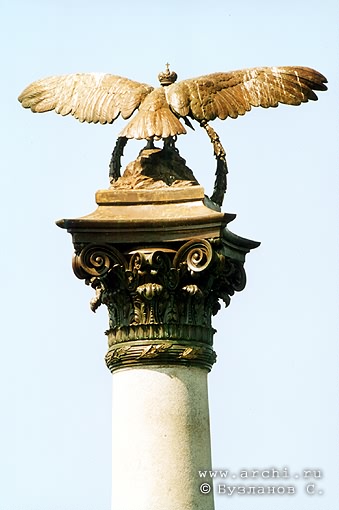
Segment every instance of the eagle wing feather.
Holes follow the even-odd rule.
[[[236,118],[251,110],[251,107],[261,106],[265,108],[276,107],[280,103],[291,105],[298,105],[309,100],[318,100],[314,90],[326,90],[327,79],[315,70],[305,67],[259,67],[255,68],[222,73],[216,73],[175,83],[166,87],[166,95],[168,103],[176,115],[184,117],[188,116],[198,121],[209,121],[219,118],[223,120],[228,117]]]
[[[55,112],[64,116],[71,114],[81,122],[96,123],[100,122],[101,124],[112,123],[120,114],[124,119],[128,119],[144,100],[147,95],[152,91],[153,87],[118,76],[109,74],[91,73],[80,73],[76,74],[49,77],[30,84],[21,94],[18,99],[24,107],[40,113],[55,110]]]

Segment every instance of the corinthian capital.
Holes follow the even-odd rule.
[[[136,191],[130,192],[110,190],[97,193],[98,209],[89,216],[73,220],[63,220],[57,223],[72,233],[75,252],[73,259],[73,268],[77,277],[83,280],[94,289],[95,295],[89,304],[94,312],[101,305],[108,307],[109,327],[107,331],[109,349],[105,359],[111,371],[126,366],[157,364],[183,364],[211,368],[216,358],[213,348],[213,335],[212,318],[220,308],[220,301],[228,306],[234,293],[243,289],[246,282],[244,267],[245,255],[259,244],[242,238],[231,233],[225,225],[235,217],[216,210],[206,201],[200,186],[195,186],[190,190],[159,191],[151,194]]]

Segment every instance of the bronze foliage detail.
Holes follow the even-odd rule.
[[[109,328],[107,332],[109,347],[106,362],[111,370],[120,366],[139,363],[181,363],[203,366],[210,368],[215,360],[215,354],[212,348],[214,331],[211,324],[211,317],[217,313],[220,308],[220,298],[228,307],[232,294],[244,288],[246,280],[242,262],[230,258],[223,254],[222,243],[204,239],[194,239],[173,248],[144,247],[126,253],[119,250],[110,244],[77,246],[73,261],[73,268],[77,277],[83,280],[95,290],[95,296],[89,304],[94,312],[102,304],[106,305],[109,313]]]

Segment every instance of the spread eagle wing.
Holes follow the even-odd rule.
[[[256,68],[241,70],[224,73],[216,73],[172,84],[165,88],[168,103],[175,114],[182,117],[190,117],[198,121],[210,121],[218,118],[223,120],[228,117],[235,118],[251,110],[251,106],[272,107],[276,107],[280,103],[291,105],[298,105],[309,100],[318,100],[314,90],[327,90],[325,77],[316,71],[306,67],[260,67]]]
[[[218,117],[223,120],[228,117],[235,118],[251,110],[251,106],[274,107],[281,103],[296,105],[318,98],[312,90],[326,90],[326,78],[315,70],[304,67],[262,67],[224,73],[216,73],[157,88],[125,78],[108,74],[84,73],[50,77],[34,82],[25,89],[18,98],[24,108],[30,108],[34,112],[44,112],[53,110],[62,115],[70,114],[82,122],[111,123],[120,115],[127,120],[137,108],[138,114],[129,122],[120,135],[121,137],[143,139],[172,137],[187,132],[179,120],[180,116],[190,125],[187,118],[192,118],[200,122],[213,120]]]
[[[167,102],[163,87],[155,89],[143,83],[139,83],[123,77],[108,74],[90,73],[80,73],[67,75],[50,77],[34,82],[23,91],[18,98],[24,108],[29,108],[34,112],[42,113],[53,110],[57,113],[64,116],[70,114],[81,122],[106,124],[111,123],[120,115],[127,120],[138,108],[138,115],[127,125],[120,135],[127,138],[146,139],[155,138],[159,139],[186,133],[185,128],[171,110]]]
[[[120,114],[124,119],[128,119],[144,100],[146,96],[152,92],[153,87],[122,77],[108,74],[92,73],[79,73],[60,76],[54,76],[39,80],[29,85],[20,95],[18,99],[24,107],[40,113],[55,110],[55,112],[64,116],[70,114],[81,122],[96,123],[100,122],[101,124],[112,123]]]

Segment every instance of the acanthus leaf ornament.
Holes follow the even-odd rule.
[[[74,257],[74,270],[76,275],[92,286],[96,294],[90,304],[93,312],[102,304],[107,306],[109,317],[109,328],[107,332],[110,349],[107,360],[111,369],[148,360],[165,360],[169,363],[189,363],[210,368],[216,358],[212,347],[214,331],[211,324],[211,318],[220,308],[219,299],[223,300],[227,307],[234,292],[242,289],[245,284],[245,275],[241,261],[231,259],[222,253],[223,245],[213,240],[196,238],[180,244],[176,249],[166,249],[147,247],[122,253],[115,247],[108,244],[83,246]]]

